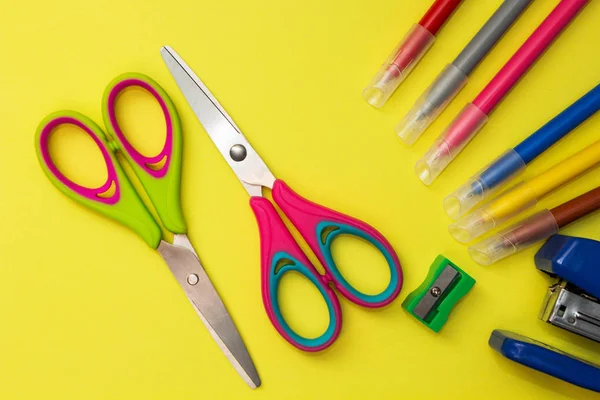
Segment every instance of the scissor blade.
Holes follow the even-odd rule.
[[[226,308],[208,277],[186,235],[182,234],[175,234],[173,245],[161,240],[158,250],[189,299],[198,315],[212,336],[237,372],[252,389],[261,385],[260,378],[245,345]]]
[[[165,45],[161,50],[161,54],[168,68],[187,101],[207,133],[245,188],[251,196],[262,196],[262,186],[272,188],[275,178],[227,113],[207,88],[175,51]]]

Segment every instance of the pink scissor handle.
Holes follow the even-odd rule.
[[[263,304],[270,320],[280,335],[297,348],[306,351],[320,351],[330,346],[339,335],[342,323],[341,309],[337,297],[327,283],[310,262],[297,244],[272,205],[267,199],[260,197],[252,197],[249,202],[256,217],[259,229],[261,245],[261,280]],[[295,272],[304,276],[319,290],[327,305],[329,314],[329,324],[327,330],[317,338],[306,338],[294,332],[285,320],[279,307],[278,294],[279,285],[283,276],[290,272]]]
[[[304,199],[293,191],[282,180],[276,180],[272,190],[273,199],[295,226],[306,241],[327,272],[323,278],[328,284],[332,282],[335,286],[346,298],[359,305],[372,308],[385,306],[394,300],[398,295],[402,287],[403,279],[401,264],[393,248],[383,235],[366,223]],[[344,278],[334,262],[331,252],[331,245],[334,239],[342,234],[350,235],[364,239],[374,246],[384,255],[390,269],[390,282],[384,291],[376,295],[368,295],[357,290]]]
[[[140,74],[130,74],[118,76],[114,81],[109,84],[103,102],[103,111],[105,118],[105,122],[110,133],[115,135],[123,149],[132,160],[148,174],[155,178],[160,178],[166,175],[170,165],[172,157],[174,135],[180,135],[178,117],[168,96],[159,85],[147,77]],[[116,115],[116,102],[119,95],[126,89],[132,87],[139,87],[144,89],[153,96],[158,103],[163,113],[165,120],[166,138],[165,143],[161,151],[156,156],[148,157],[140,153],[128,140],[118,123]]]
[[[108,148],[108,144],[105,136],[101,129],[92,121],[86,117],[78,113],[70,111],[62,111],[51,115],[43,121],[36,139],[36,146],[39,150],[41,164],[45,171],[52,181],[57,187],[62,187],[57,183],[59,182],[76,194],[92,201],[111,205],[117,203],[120,198],[120,185],[115,168],[115,162]],[[102,154],[108,175],[105,183],[99,187],[95,188],[90,188],[77,184],[64,175],[56,165],[50,154],[49,144],[52,134],[58,127],[63,125],[72,125],[77,127],[87,134],[92,139]],[[111,187],[115,189],[112,194],[106,195]]]
[[[112,151],[112,146],[99,126],[82,114],[72,111],[61,111],[47,116],[40,124],[36,132],[35,141],[36,152],[42,168],[47,177],[62,193],[78,202],[127,226],[136,232],[153,248],[157,248],[162,236],[160,228],[144,205],[122,169]],[[80,129],[92,138],[102,154],[107,171],[107,181],[98,188],[89,188],[72,181],[60,171],[52,158],[49,148],[49,143],[54,131],[61,125],[71,125]]]

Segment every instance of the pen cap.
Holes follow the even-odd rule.
[[[415,172],[421,181],[427,185],[431,184],[468,143],[471,139],[483,126],[488,121],[488,116],[475,105],[468,103],[446,129],[442,135],[438,138],[426,153],[415,165]]]
[[[443,202],[444,209],[449,217],[453,219],[457,219],[469,211],[479,203],[500,189],[504,183],[518,175],[526,168],[526,164],[519,154],[514,149],[510,149],[481,170],[464,184],[445,198]]]
[[[468,77],[458,68],[452,64],[448,64],[415,103],[411,109],[395,128],[396,132],[402,141],[408,145],[412,145],[439,115],[456,95],[467,83]]]
[[[528,192],[529,188],[526,184],[521,183],[500,195],[492,201],[462,217],[448,227],[449,233],[458,241],[462,243],[467,243],[499,226],[507,220],[536,205],[537,199],[534,193]],[[520,201],[516,202],[512,200],[518,194]]]
[[[481,265],[489,265],[529,247],[558,233],[559,227],[552,213],[548,210],[543,210],[482,241],[468,248],[468,253],[474,261]]]
[[[414,24],[406,35],[386,60],[378,72],[370,83],[363,91],[363,98],[371,105],[378,108],[383,106],[399,85],[412,70],[431,46],[435,40],[435,36],[430,32],[419,24]]]

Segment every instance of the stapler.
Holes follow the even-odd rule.
[[[515,362],[562,380],[589,390],[600,392],[600,366],[583,360],[528,337],[512,332],[501,330],[494,330],[488,342],[490,346],[505,357]]]
[[[551,237],[540,249],[536,254],[534,259],[537,268],[553,276],[557,276],[573,284],[596,298],[600,298],[600,241],[577,237],[572,237],[558,234]]]
[[[544,300],[539,316],[540,319],[553,325],[567,330],[595,341],[600,342],[600,303],[598,299],[593,297],[574,285],[564,280],[560,280],[550,287]]]
[[[534,256],[536,267],[542,271],[556,278],[556,282],[548,290],[539,317],[544,321],[600,343],[600,260],[600,242],[588,239],[561,235],[553,235]],[[600,366],[561,351],[530,338],[508,331],[494,330],[489,340],[489,345],[505,357],[513,361],[570,383],[600,393]]]
[[[559,235],[553,235],[542,247],[535,256],[536,267],[542,271],[558,278],[557,282],[550,287],[546,295],[539,315],[540,319],[553,325],[596,341],[600,343],[600,262],[598,258],[600,254],[600,242],[589,239]]]

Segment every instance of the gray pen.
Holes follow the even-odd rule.
[[[501,5],[487,21],[452,63],[447,65],[415,103],[409,112],[396,127],[396,131],[400,138],[408,145],[412,145],[445,108],[450,102],[467,83],[468,77],[480,62],[484,58],[531,2],[533,0],[504,0]]]

